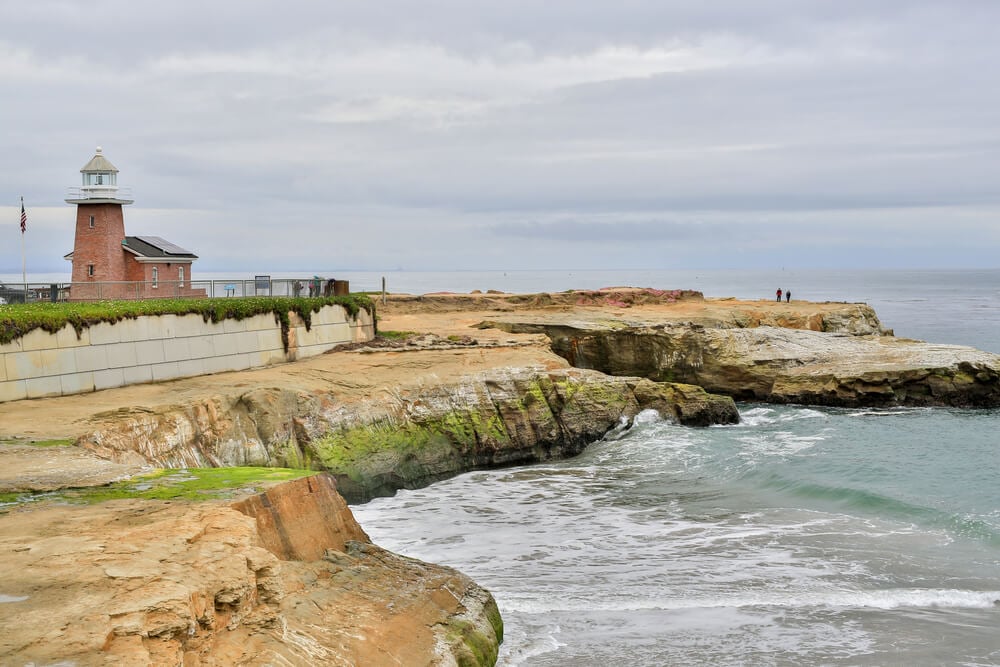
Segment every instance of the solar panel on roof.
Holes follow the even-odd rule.
[[[153,236],[137,236],[136,238],[150,245],[155,247],[168,254],[179,255],[185,255],[194,254],[189,251],[159,237]]]

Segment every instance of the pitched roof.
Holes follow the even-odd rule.
[[[101,147],[97,147],[94,157],[80,170],[82,173],[89,172],[112,172],[117,173],[119,170],[103,155]]]
[[[197,259],[197,255],[157,236],[126,236],[122,243],[124,249],[140,257],[155,258],[182,258]]]

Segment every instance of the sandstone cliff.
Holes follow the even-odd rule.
[[[693,426],[738,422],[739,415],[731,399],[710,395],[696,387],[658,383],[636,378],[610,377],[596,372],[570,369],[548,370],[537,368],[498,369],[469,375],[455,381],[399,387],[378,400],[344,406],[331,391],[298,392],[279,388],[256,388],[238,395],[218,395],[208,400],[164,409],[117,412],[79,442],[104,458],[124,463],[147,463],[162,467],[261,465],[322,468],[336,475],[341,492],[352,502],[394,492],[397,488],[415,488],[470,469],[532,462],[572,455],[645,408],[658,410],[663,417]]]
[[[1000,356],[961,346],[934,344],[876,334],[882,327],[865,306],[853,317],[811,323],[817,328],[798,328],[754,325],[736,326],[724,320],[710,326],[688,322],[649,323],[610,319],[549,323],[535,319],[520,321],[515,316],[489,323],[508,332],[543,332],[550,337],[553,351],[568,360],[571,365],[612,374],[688,383],[741,400],[840,406],[932,406],[995,407],[1000,405]]]
[[[458,572],[392,554],[373,545],[355,521],[329,475],[318,475],[287,483],[235,504],[137,501],[118,501],[90,507],[49,507],[13,512],[0,523],[0,579],[3,593],[0,611],[0,664],[152,665],[317,664],[340,665],[486,665],[494,663],[503,631],[496,605],[489,593]]]

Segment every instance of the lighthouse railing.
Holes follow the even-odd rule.
[[[70,200],[93,199],[109,199],[132,200],[132,195],[131,188],[124,188],[115,186],[103,185],[96,185],[94,186],[77,186],[67,188],[65,199]]]

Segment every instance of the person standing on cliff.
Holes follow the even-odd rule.
[[[791,295],[791,291],[789,290],[785,291],[786,303],[789,303],[790,301]],[[780,302],[780,298],[779,296],[779,300]]]
[[[783,289],[779,288],[776,291],[776,300],[777,302],[781,302],[782,296],[782,290]]]

